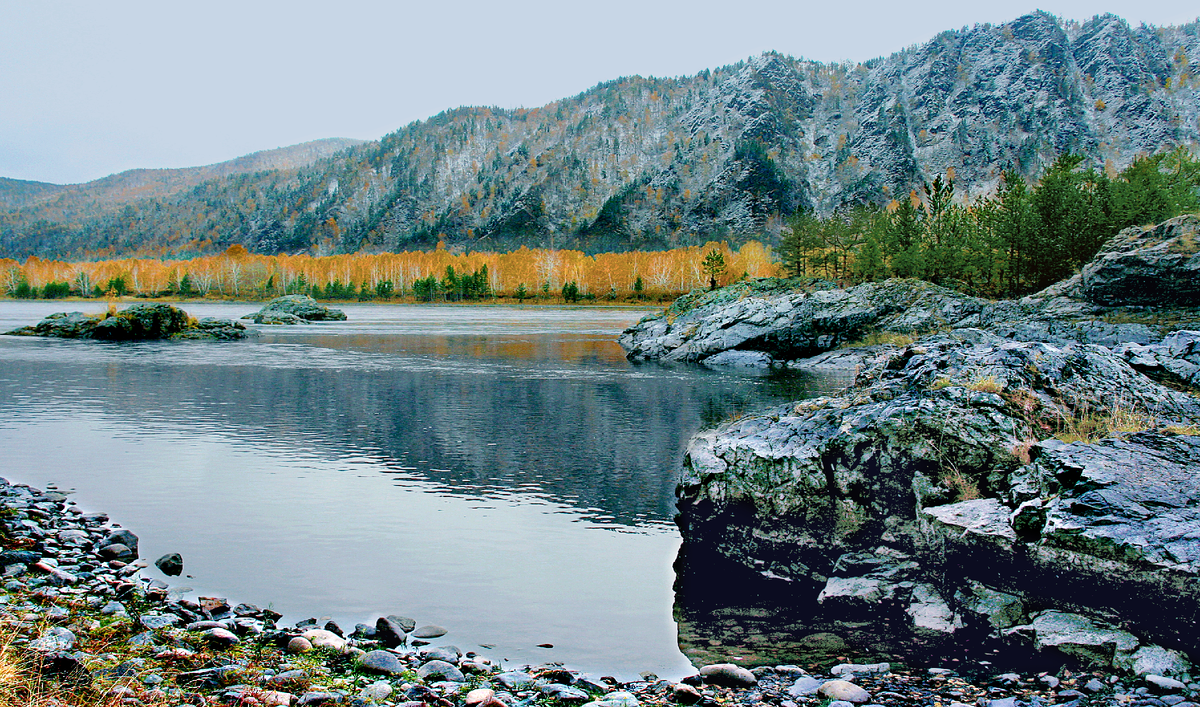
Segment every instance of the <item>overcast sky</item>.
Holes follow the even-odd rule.
[[[839,2],[610,0],[588,4],[542,1],[416,3],[217,0],[202,2],[7,1],[0,23],[0,176],[60,183],[81,182],[135,167],[180,167],[213,163],[256,151],[327,137],[375,139],[406,124],[461,105],[538,106],[623,75],[677,76],[732,63],[769,50],[822,61],[867,60],[929,39],[940,31],[987,22],[1002,23],[1039,7],[1061,17],[1082,20],[1102,12],[1113,12],[1136,24],[1177,25],[1197,19],[1194,0],[1048,0],[1038,4],[946,2]]]

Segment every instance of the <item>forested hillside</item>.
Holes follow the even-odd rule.
[[[1086,166],[1115,175],[1132,165],[1135,156],[1200,142],[1200,25],[1134,28],[1111,14],[1076,23],[1038,12],[1011,22],[944,32],[925,44],[861,64],[826,64],[771,53],[731,66],[673,79],[630,77],[608,82],[576,96],[533,109],[459,108],[407,126],[377,141],[361,144],[295,171],[251,172],[216,178],[175,194],[136,199],[111,212],[19,205],[0,215],[0,257],[111,257],[130,254],[179,257],[217,253],[237,243],[256,253],[346,253],[430,249],[442,241],[452,250],[506,251],[523,245],[595,252],[689,246],[722,239],[736,245],[752,238],[775,244],[789,217],[801,212],[823,217],[852,206],[900,203],[937,177],[952,174],[958,199],[975,199],[1000,188],[1002,171],[1035,181],[1063,154],[1078,154]]]

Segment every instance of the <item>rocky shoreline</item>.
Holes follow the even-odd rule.
[[[0,698],[12,698],[4,704],[255,705],[478,705],[489,707],[548,704],[630,707],[671,704],[816,706],[905,705],[1004,707],[1103,704],[1125,707],[1194,707],[1200,687],[1153,674],[1136,679],[1102,672],[976,675],[967,679],[946,668],[911,671],[884,663],[863,665],[836,659],[823,666],[760,666],[751,670],[729,663],[708,665],[677,683],[647,674],[642,680],[624,683],[551,664],[508,669],[483,656],[437,641],[448,631],[398,616],[380,617],[373,627],[360,624],[348,633],[332,622],[302,621],[294,626],[279,626],[276,612],[218,598],[185,599],[173,596],[166,583],[141,577],[136,535],[99,514],[84,514],[58,489],[40,490],[0,480],[3,591],[0,595],[0,666],[5,668]],[[156,563],[168,574],[181,571],[181,558],[167,555]],[[37,677],[21,684],[10,679],[14,667]],[[37,694],[22,685],[38,685]]]

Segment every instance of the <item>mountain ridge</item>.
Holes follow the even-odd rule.
[[[119,212],[54,222],[17,209],[0,215],[0,254],[14,257],[213,252],[238,242],[254,252],[373,252],[411,248],[504,249],[526,245],[576,248],[589,251],[666,248],[715,240],[777,239],[789,214],[806,208],[825,214],[855,203],[885,204],[939,175],[952,174],[961,195],[979,196],[994,189],[1003,168],[1012,167],[1030,179],[1062,152],[1077,152],[1115,172],[1140,154],[1200,140],[1200,21],[1176,27],[1131,26],[1116,15],[1100,15],[1080,24],[1037,11],[1007,23],[944,31],[929,41],[864,63],[825,64],[769,52],[740,63],[674,79],[627,77],[602,83],[577,95],[532,109],[454,108],[289,172],[244,173],[211,180],[169,196],[130,202]]]
[[[351,138],[324,138],[291,145],[258,151],[211,164],[177,168],[134,168],[85,182],[64,184],[0,177],[0,208],[17,208],[38,203],[39,199],[49,199],[64,193],[87,192],[101,200],[121,200],[121,195],[143,186],[157,184],[165,193],[146,194],[132,198],[148,198],[153,196],[168,195],[207,180],[241,173],[271,170],[287,170],[299,168],[343,149],[361,144],[367,141]]]

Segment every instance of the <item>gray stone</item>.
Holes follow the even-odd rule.
[[[587,693],[575,687],[554,683],[542,685],[539,689],[542,694],[547,697],[556,701],[571,704],[581,704],[589,701],[589,697]]]
[[[500,673],[494,677],[501,685],[510,690],[520,690],[528,688],[534,684],[534,680],[533,676],[527,673],[518,671],[509,671]]]
[[[116,601],[109,601],[101,607],[100,612],[103,615],[127,616],[127,611],[123,604]]]
[[[592,702],[586,703],[588,707],[640,707],[640,702],[635,695],[627,691],[615,691],[606,694],[600,699]]]
[[[309,629],[303,632],[302,637],[307,639],[314,648],[327,648],[337,651],[341,651],[345,649],[346,643],[345,639],[330,631],[323,629]]]
[[[323,705],[336,704],[341,703],[346,698],[341,693],[330,691],[309,691],[300,696],[297,702],[297,707],[319,707]]]
[[[1181,677],[1188,676],[1191,670],[1191,666],[1187,658],[1177,651],[1167,649],[1154,645],[1143,645],[1133,654],[1131,664],[1129,668],[1134,675],[1145,676],[1149,675]]]
[[[111,532],[95,546],[98,550],[109,546],[118,544],[123,545],[131,550],[136,558],[139,544],[137,536],[130,531],[123,529],[118,529]]]
[[[723,368],[769,370],[775,362],[771,356],[763,352],[757,351],[749,351],[729,350],[718,353],[703,360],[704,365],[713,368]]]
[[[678,703],[688,705],[694,704],[700,701],[703,697],[702,693],[693,686],[683,683],[677,683],[672,686],[672,698]]]
[[[1187,687],[1183,682],[1169,677],[1151,674],[1147,674],[1142,677],[1148,685],[1157,692],[1178,692],[1183,690]]]
[[[29,647],[36,651],[47,653],[72,650],[76,641],[76,635],[71,631],[62,627],[52,627],[44,632],[39,638],[30,642]]]
[[[388,616],[377,619],[375,629],[375,638],[388,647],[394,647],[404,644],[407,639],[407,633],[413,630],[414,623],[410,619],[403,623],[397,620],[403,617]]]
[[[154,562],[160,571],[169,576],[179,576],[183,571],[183,557],[178,553],[171,553],[161,557]]]
[[[202,634],[207,643],[212,646],[222,648],[231,647],[240,643],[240,640],[235,634],[228,630],[223,628],[209,628]]]
[[[1009,629],[1015,632],[1031,632],[1039,649],[1052,648],[1081,659],[1094,665],[1113,667],[1120,664],[1122,658],[1128,659],[1138,647],[1138,639],[1128,632],[1096,623],[1084,616],[1057,611],[1046,611],[1038,614],[1028,626]]]
[[[912,602],[907,610],[915,629],[937,633],[952,633],[963,626],[945,600],[931,584],[918,583],[913,586],[912,595]]]
[[[389,683],[380,681],[367,686],[362,689],[359,694],[359,699],[372,703],[378,703],[386,701],[393,694],[393,688]]]
[[[65,546],[72,547],[77,547],[86,545],[91,542],[90,536],[87,532],[76,529],[67,529],[58,532],[56,536],[59,542]]]
[[[441,637],[448,632],[445,628],[435,625],[428,625],[415,629],[412,633],[412,637],[423,639],[429,639]]]
[[[831,680],[822,684],[818,689],[818,693],[834,700],[842,700],[857,704],[867,703],[871,698],[870,694],[863,688],[851,682],[844,680]]]
[[[401,675],[407,667],[394,653],[384,650],[372,650],[356,658],[359,667],[366,671],[391,675]]]
[[[131,562],[137,558],[136,551],[126,545],[118,543],[114,543],[103,547],[99,549],[98,554],[103,558],[107,560],[115,560],[123,562]]]
[[[875,675],[885,675],[889,673],[891,669],[891,664],[886,662],[864,664],[843,663],[835,666],[829,671],[831,675],[838,676]]]
[[[433,660],[426,663],[419,668],[417,672],[418,676],[428,682],[440,680],[451,682],[465,683],[466,679],[460,670],[452,664],[441,660]]]
[[[140,623],[147,628],[153,630],[158,630],[178,625],[182,623],[181,619],[177,616],[169,614],[145,614],[140,617]]]
[[[733,664],[725,663],[707,665],[700,668],[699,673],[707,683],[717,685],[729,687],[747,687],[757,684],[758,679],[749,669]]]
[[[984,616],[994,629],[1006,629],[1025,622],[1025,610],[1023,600],[1018,596],[989,588],[978,582],[968,581],[969,594],[959,595],[959,603],[969,611]]]
[[[1200,543],[1195,541],[1200,528],[1200,479],[1194,472],[1195,459],[1200,458],[1200,437],[1141,433],[1121,439],[1105,439],[1089,445],[1073,444],[1045,450],[1031,467],[1044,484],[1059,488],[1060,494],[1048,504],[1045,527],[1040,535],[1046,544],[1103,558],[1154,565],[1174,571],[1200,574]]]
[[[418,655],[423,659],[429,660],[432,659],[442,660],[453,663],[457,662],[461,655],[454,646],[425,646],[418,651]]]
[[[825,682],[809,676],[804,676],[797,679],[788,689],[788,694],[794,698],[806,697],[815,694]]]
[[[340,310],[320,305],[312,298],[306,295],[288,295],[271,300],[258,312],[246,317],[260,324],[269,324],[294,323],[298,320],[309,321],[346,321],[346,315]]]

